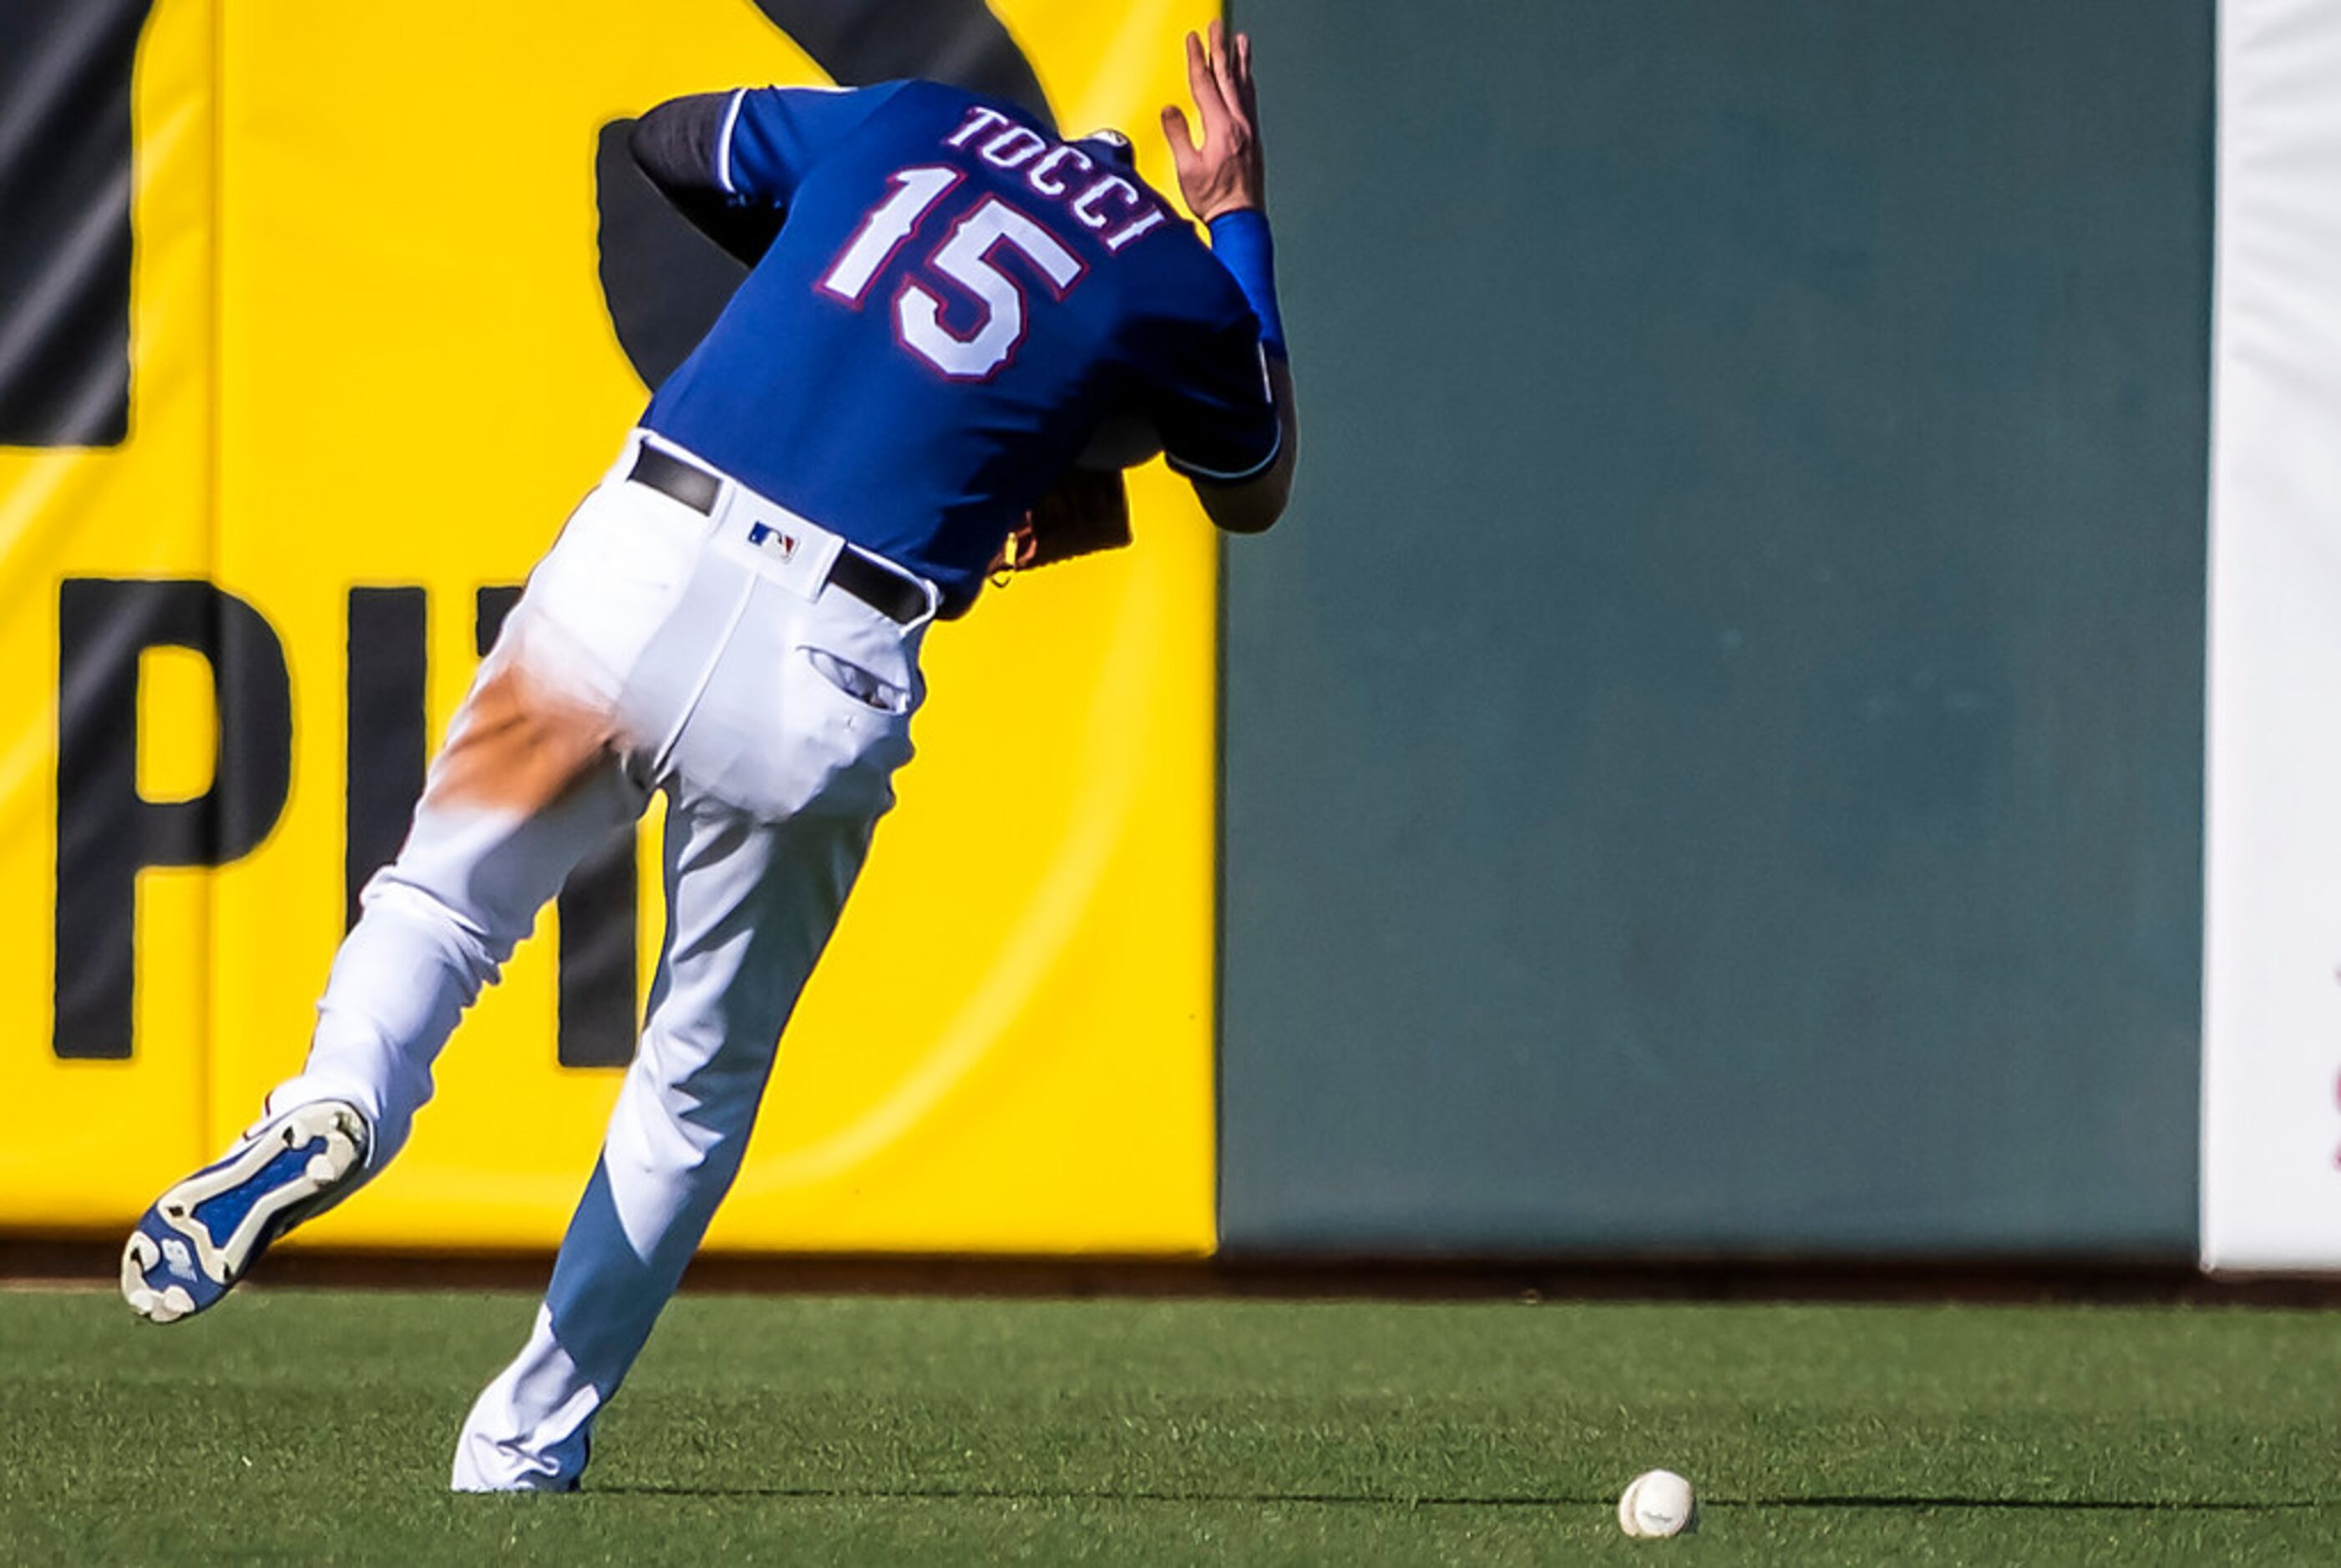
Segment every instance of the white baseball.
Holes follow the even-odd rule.
[[[1630,1538],[1664,1538],[1697,1530],[1698,1508],[1692,1486],[1682,1475],[1659,1468],[1639,1475],[1626,1488],[1619,1502],[1618,1517],[1620,1529]]]

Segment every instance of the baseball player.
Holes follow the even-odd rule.
[[[573,1489],[586,1464],[592,1423],[629,1370],[738,1167],[782,1029],[861,868],[923,695],[918,652],[931,622],[967,611],[992,566],[1039,563],[1121,537],[1119,475],[1081,475],[1076,461],[1100,429],[1146,421],[1220,528],[1255,532],[1280,515],[1294,464],[1291,386],[1275,303],[1248,40],[1185,41],[1200,142],[1176,106],[1162,114],[1182,193],[1211,245],[1138,177],[1118,134],[1061,142],[1011,104],[916,80],[849,91],[766,88],[678,99],[646,114],[633,133],[636,160],[686,215],[754,266],[716,325],[669,380],[535,571],[449,729],[397,860],[376,876],[333,967],[307,1061],[226,1156],[169,1189],[140,1220],[124,1255],[124,1294],[139,1314],[167,1323],[215,1303],[278,1236],[347,1196],[403,1145],[449,1033],[580,858],[666,792],[666,931],[638,1048],[527,1344],[473,1407],[458,1443],[452,1484],[463,1491]],[[1093,527],[1069,543],[1057,533],[1068,518]]]

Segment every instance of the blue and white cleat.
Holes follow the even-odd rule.
[[[125,1248],[122,1289],[131,1308],[154,1323],[168,1323],[206,1309],[224,1295],[271,1243],[294,1226],[324,1210],[352,1187],[362,1174],[371,1133],[363,1114],[346,1102],[329,1100],[306,1104],[264,1120],[245,1134],[226,1156],[174,1186],[142,1216]]]

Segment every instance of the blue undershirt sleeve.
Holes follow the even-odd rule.
[[[1272,236],[1264,213],[1248,209],[1222,214],[1209,224],[1213,253],[1234,278],[1259,321],[1260,342],[1273,356],[1289,357],[1275,289]]]

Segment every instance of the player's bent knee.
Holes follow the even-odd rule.
[[[450,966],[477,985],[492,983],[524,932],[509,933],[488,930],[426,887],[395,877],[387,868],[370,881],[362,897],[361,927],[367,920],[391,921],[417,932],[440,951]]]

